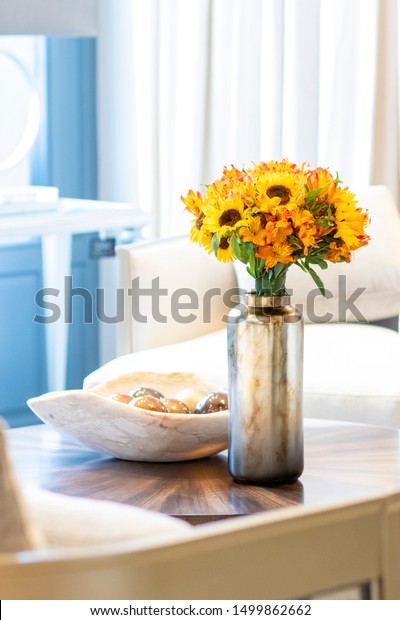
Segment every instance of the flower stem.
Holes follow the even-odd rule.
[[[287,292],[285,286],[286,276],[290,265],[279,263],[272,268],[255,278],[256,295],[269,296],[287,295]]]

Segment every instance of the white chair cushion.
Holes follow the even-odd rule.
[[[30,516],[40,526],[45,542],[45,546],[53,548],[74,547],[81,547],[127,541],[131,542],[135,540],[152,543],[160,536],[164,537],[169,534],[176,540],[180,533],[185,533],[192,527],[182,520],[158,513],[113,502],[71,497],[36,489],[24,490],[24,498],[28,508]]]
[[[368,245],[355,252],[351,263],[329,264],[328,270],[321,271],[317,266],[316,270],[321,277],[327,290],[333,295],[331,299],[324,299],[320,294],[315,299],[315,306],[311,308],[317,317],[323,317],[329,312],[332,316],[329,322],[338,322],[340,308],[347,321],[361,320],[350,311],[345,312],[346,308],[339,293],[339,276],[346,276],[345,284],[347,299],[360,287],[366,290],[355,300],[355,305],[365,319],[371,321],[398,316],[400,308],[400,217],[394,200],[389,190],[384,186],[371,186],[356,191],[360,206],[369,210],[370,222],[367,231],[371,239]],[[306,321],[315,322],[315,318],[308,312],[306,300],[309,292],[317,288],[309,274],[303,272],[294,264],[289,270],[287,280],[287,288],[292,291],[292,302],[301,305]],[[247,274],[245,266],[236,261],[234,265],[239,287],[247,290],[254,287],[254,280]]]
[[[368,423],[400,428],[400,337],[398,333],[382,327],[356,324],[306,324],[305,329],[304,385],[304,416]],[[112,377],[132,371],[144,370],[164,372],[183,371],[194,372],[223,387],[227,387],[227,369],[226,330],[220,330],[209,335],[173,345],[127,355],[113,360],[87,377],[83,388],[88,389]]]
[[[346,324],[331,324],[329,325],[305,325],[305,390],[304,407],[305,415],[309,417],[340,420],[400,428],[400,384],[399,380],[400,360],[400,336],[396,331],[370,325]]]
[[[14,553],[23,550],[35,549],[41,546],[42,542],[38,529],[34,526],[27,511],[21,494],[20,489],[15,477],[12,465],[7,452],[4,434],[0,430],[0,541],[0,553]]]

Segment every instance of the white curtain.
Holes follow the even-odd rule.
[[[199,189],[220,174],[224,165],[246,165],[254,161],[287,157],[297,162],[307,161],[312,165],[327,166],[351,187],[374,183],[385,183],[399,197],[398,26],[398,0],[210,0],[100,0],[100,13],[108,17],[100,20],[99,45],[100,125],[100,190],[103,198],[133,201],[155,215],[156,232],[162,235],[179,234],[188,227],[180,197],[190,188]]]

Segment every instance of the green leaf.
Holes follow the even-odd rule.
[[[317,188],[319,189],[312,190],[307,192],[304,197],[306,201],[311,201],[316,199],[323,189],[324,188]]]
[[[320,268],[324,270],[328,268],[328,266],[327,262],[323,259],[317,256],[313,256],[311,255],[309,256],[308,257],[308,262],[313,264],[317,264]]]
[[[212,240],[212,249],[216,255],[219,245],[220,241],[217,233],[214,233]]]
[[[263,275],[265,276],[257,277],[255,281],[256,291],[258,295],[264,295],[268,296],[272,294],[272,288],[268,275]]]
[[[259,257],[255,257],[255,271],[256,277],[260,277],[265,276],[266,272],[265,271],[265,259],[263,259]]]
[[[306,265],[306,268],[308,272],[309,272],[315,283],[318,287],[323,297],[326,297],[326,294],[324,285],[321,279],[314,269],[311,268],[310,265]]]
[[[299,249],[302,249],[303,246],[301,244],[295,236],[296,235],[289,235],[288,237],[288,241],[291,246],[294,246]]]
[[[246,259],[247,263],[249,260],[250,254],[253,253],[254,253],[254,247],[252,243],[251,242],[247,242],[243,243],[242,241],[243,250],[243,254]]]
[[[270,281],[272,290],[272,294],[276,295],[280,293],[283,294],[287,291],[285,285],[287,273],[290,266],[290,264],[286,264],[278,263],[276,266],[269,270],[268,274],[270,277]]]
[[[251,243],[243,243],[235,233],[231,237],[230,242],[233,253],[238,260],[245,264],[249,263],[249,250],[253,247]]]
[[[277,265],[272,269],[272,273],[273,273],[275,278],[280,277],[282,273],[283,272],[287,272],[289,265],[287,264],[281,263],[277,263]]]
[[[249,248],[248,249],[248,257],[249,267],[251,271],[255,274],[256,274],[256,259],[255,254],[254,247],[251,243]],[[253,277],[257,277],[256,275]]]
[[[301,261],[296,261],[294,264],[300,268],[305,272],[309,271],[307,269]]]
[[[242,246],[239,241],[236,235],[232,235],[230,242],[231,248],[234,255],[237,259],[243,262],[248,262],[243,260],[242,253]]]

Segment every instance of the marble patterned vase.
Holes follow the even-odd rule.
[[[296,308],[290,305],[290,296],[259,296],[248,292],[245,304],[241,304],[231,311],[228,326],[229,402],[229,471],[235,481],[244,483],[265,484],[282,484],[296,481],[303,471],[303,431],[302,408],[303,352],[303,318]]]

